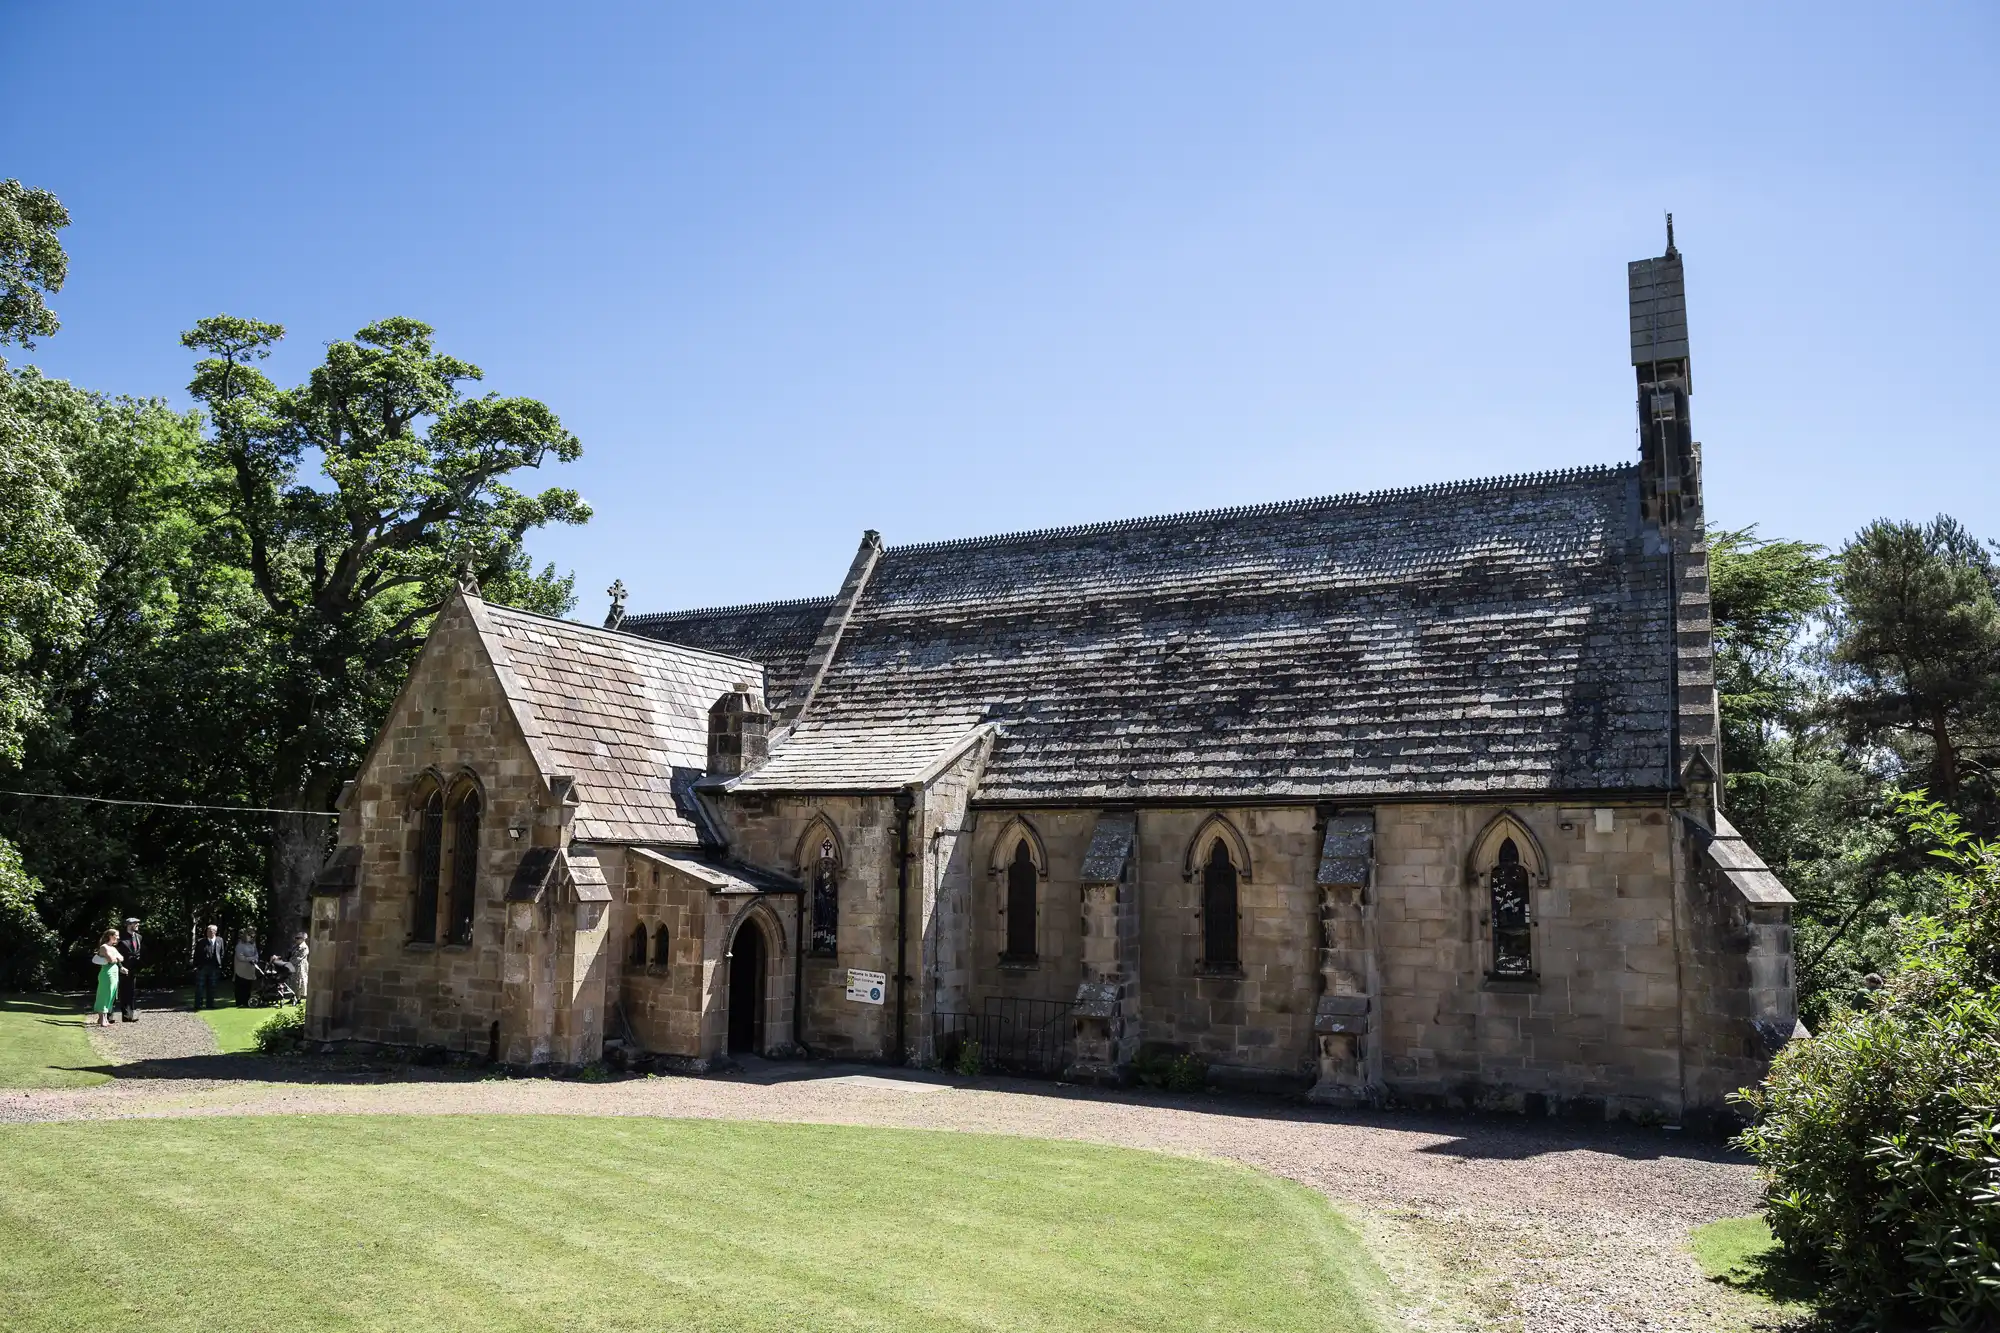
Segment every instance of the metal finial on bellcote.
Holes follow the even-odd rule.
[[[1669,211],[1665,213],[1667,242],[1665,256],[1670,258],[1676,256],[1677,252],[1674,235],[1673,214]]]
[[[606,629],[618,629],[624,619],[627,590],[621,579],[615,579],[613,583],[607,590],[610,600],[610,607],[604,623]]]

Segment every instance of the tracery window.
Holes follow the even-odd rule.
[[[629,939],[628,960],[632,966],[643,967],[647,960],[647,931],[642,923],[635,926]]]
[[[1019,840],[1012,860],[1007,869],[1006,921],[1006,943],[1004,955],[1010,961],[1033,961],[1037,955],[1036,929],[1037,891],[1039,873],[1030,844],[1025,837]]]
[[[420,809],[416,871],[416,884],[413,904],[410,937],[414,942],[430,944],[436,941],[444,824],[444,799],[442,791],[434,788]]]
[[[658,927],[654,934],[652,960],[655,966],[666,966],[670,960],[670,936],[668,928],[663,924]]]
[[[1493,943],[1493,974],[1498,977],[1530,977],[1533,972],[1530,902],[1530,877],[1514,838],[1509,837],[1501,845],[1490,876],[1491,924]]]
[[[476,899],[480,847],[481,799],[477,789],[468,789],[461,795],[453,812],[452,869],[448,909],[448,942],[463,945],[471,942]]]
[[[1204,965],[1211,967],[1228,967],[1238,964],[1238,871],[1232,860],[1226,841],[1218,836],[1211,845],[1209,857],[1203,869],[1203,915]]]
[[[811,953],[831,957],[837,952],[839,903],[838,896],[838,862],[834,842],[829,836],[821,841],[812,874],[811,927]]]

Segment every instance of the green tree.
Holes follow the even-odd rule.
[[[257,720],[268,663],[257,599],[227,537],[224,479],[207,460],[198,417],[152,401],[110,399],[26,372],[13,381],[67,461],[67,519],[102,560],[91,611],[78,637],[43,654],[43,722],[28,739],[19,786],[37,792],[149,802],[262,804],[258,783],[268,748]],[[197,917],[253,924],[265,862],[261,818],[147,805],[0,798],[10,828],[45,889],[38,906],[64,956],[74,961],[103,922],[132,911],[155,931],[155,952]]]
[[[25,187],[16,179],[0,180],[0,345],[16,343],[33,348],[33,338],[54,335],[60,323],[46,303],[46,295],[59,290],[66,278],[67,259],[56,232],[70,223],[69,214],[57,198],[47,191]]]
[[[1822,547],[1806,542],[1759,539],[1754,526],[1711,533],[1707,539],[1725,774],[1761,773],[1773,741],[1803,729],[1823,692],[1821,673],[1807,646],[1810,631],[1832,606],[1835,566]]]
[[[1914,763],[1928,769],[1928,787],[1947,807],[1958,804],[1967,760],[1992,747],[1995,714],[2000,711],[2000,608],[1993,593],[2000,575],[1988,550],[1957,521],[1941,516],[1926,525],[1881,520],[1866,527],[1842,553],[1838,587],[1841,605],[1832,655],[1848,688],[1834,700],[1837,712],[1856,741],[1902,741]]]
[[[573,489],[551,488],[529,495],[508,483],[516,472],[578,457],[581,447],[548,406],[531,398],[468,394],[481,370],[435,350],[430,326],[408,318],[384,319],[329,347],[322,363],[299,387],[279,388],[256,367],[283,334],[281,326],[226,315],[202,320],[182,341],[202,354],[190,391],[210,412],[210,458],[227,479],[227,528],[259,601],[272,670],[259,715],[270,737],[265,803],[305,811],[325,811],[384,716],[431,619],[463,571],[499,600],[555,614],[571,605],[571,581],[548,567],[534,574],[521,547],[526,532],[548,523],[583,523],[590,511]],[[270,849],[270,923],[280,935],[302,923],[308,890],[328,846],[328,820],[308,814],[273,816]]]
[[[69,521],[65,497],[71,480],[59,442],[42,414],[33,371],[16,371],[0,360],[0,773],[15,769],[32,730],[44,717],[48,656],[76,642],[84,630],[100,565],[97,555]],[[43,298],[62,284],[66,263],[56,232],[69,221],[56,197],[9,180],[0,183],[0,348],[54,332],[58,323]],[[0,838],[0,964],[16,983],[38,974],[49,936],[37,910],[41,884],[26,872],[14,845]]]

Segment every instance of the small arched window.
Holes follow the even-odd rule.
[[[451,881],[448,905],[448,942],[463,945],[471,942],[477,890],[480,849],[481,799],[477,788],[468,788],[460,797],[453,811],[452,828]]]
[[[1490,877],[1491,916],[1493,944],[1493,974],[1499,977],[1530,977],[1533,971],[1530,901],[1530,877],[1514,838],[1510,837],[1501,843]]]
[[[656,966],[666,966],[670,960],[670,932],[664,924],[658,927],[654,933],[653,942],[652,962]]]
[[[632,966],[641,967],[646,966],[648,937],[646,929],[642,923],[635,926],[629,939],[628,960]]]
[[[812,871],[811,929],[811,952],[816,955],[833,956],[837,953],[839,908],[837,852],[833,841],[829,836],[821,841]]]
[[[1211,845],[1210,854],[1203,868],[1203,923],[1204,965],[1211,967],[1230,967],[1238,964],[1238,871],[1232,860],[1225,840],[1218,837]]]
[[[416,868],[416,880],[411,922],[410,937],[414,942],[430,944],[436,941],[442,858],[444,822],[444,799],[442,791],[434,788],[420,808]]]
[[[1039,875],[1032,848],[1025,837],[1018,841],[1014,856],[1007,870],[1006,911],[1007,915],[1005,957],[1011,961],[1033,961],[1037,955],[1036,927],[1037,893]]]

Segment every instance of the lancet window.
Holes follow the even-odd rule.
[[[452,814],[451,884],[448,905],[448,942],[461,945],[471,943],[475,908],[479,860],[482,801],[477,788],[468,787],[459,798]]]
[[[1230,967],[1239,963],[1238,924],[1238,893],[1239,873],[1231,857],[1226,841],[1218,836],[1211,845],[1209,856],[1202,870],[1203,894],[1203,963],[1210,967]]]
[[[1514,838],[1508,837],[1501,845],[1489,879],[1493,950],[1493,974],[1498,977],[1525,978],[1533,974],[1532,938],[1530,904],[1530,877]]]
[[[647,961],[648,934],[645,927],[642,923],[635,926],[629,939],[628,954],[628,962],[634,967],[644,967]]]
[[[444,797],[441,789],[433,788],[419,810],[415,892],[412,907],[410,938],[416,943],[435,944],[442,864],[444,824]]]
[[[654,931],[652,961],[655,966],[666,966],[670,959],[670,934],[668,928],[663,924]]]
[[[1037,955],[1036,927],[1037,893],[1039,874],[1032,847],[1025,837],[1018,841],[1013,858],[1007,868],[1006,920],[1006,938],[1005,957],[1011,961],[1033,961]]]

